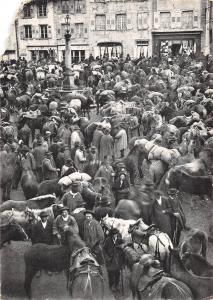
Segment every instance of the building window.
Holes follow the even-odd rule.
[[[40,38],[43,39],[47,39],[48,37],[48,26],[46,25],[40,25]]]
[[[68,14],[69,12],[69,0],[61,0],[61,3],[62,13]]]
[[[95,24],[95,25],[96,30],[103,31],[101,30],[106,30],[106,16],[104,15],[96,15]]]
[[[76,23],[75,25],[75,29],[76,37],[79,38],[83,38],[83,23]]]
[[[31,10],[31,6],[27,5],[25,5],[24,10],[24,18],[31,18],[32,11]]]
[[[138,59],[140,57],[148,57],[148,50],[149,42],[147,41],[138,41],[136,42],[137,44],[137,55]]]
[[[127,28],[127,18],[126,14],[117,14],[116,17],[116,30],[126,30]]]
[[[182,14],[182,28],[193,28],[193,11],[183,11]]]
[[[83,5],[83,1],[81,0],[74,0],[74,5],[75,13],[82,13]]]
[[[32,38],[32,26],[30,25],[25,25],[24,27],[25,33],[25,37],[26,39],[31,38]]]
[[[38,6],[38,13],[39,17],[46,17],[47,15],[47,3],[45,2],[41,4]]]
[[[170,12],[161,12],[160,15],[160,26],[162,29],[166,29],[171,28],[171,16]]]

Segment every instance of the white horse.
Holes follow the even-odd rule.
[[[132,242],[140,245],[142,249],[143,249],[150,254],[156,259],[157,259],[161,262],[166,263],[170,253],[170,248],[173,249],[173,245],[171,240],[169,236],[165,233],[158,230],[155,225],[151,225],[149,226],[145,224],[141,218],[139,220],[130,225],[129,229],[129,233],[131,233],[132,238]],[[145,245],[146,247],[143,246]]]
[[[131,242],[132,242],[131,234],[128,232],[129,228],[129,225],[131,225],[135,223],[135,220],[125,220],[118,218],[113,217],[109,217],[107,214],[101,221],[101,224],[107,228],[107,230],[114,228],[118,229],[121,235],[123,240],[128,243]]]

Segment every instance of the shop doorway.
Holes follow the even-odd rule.
[[[175,56],[179,54],[180,52],[181,44],[179,43],[177,44],[172,44],[171,47],[172,55]]]

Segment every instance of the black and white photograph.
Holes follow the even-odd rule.
[[[0,278],[0,300],[213,300],[213,0],[0,0]]]

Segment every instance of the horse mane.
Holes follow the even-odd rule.
[[[185,258],[185,256],[190,259],[190,258],[194,259],[193,258],[202,263],[203,264],[212,266],[211,265],[204,257],[203,258],[200,254],[187,252],[183,254]]]
[[[71,248],[72,252],[77,249],[80,249],[86,247],[86,245],[84,241],[83,241],[79,235],[79,234],[73,232],[71,228],[72,227],[69,227],[66,232],[66,238],[68,242],[69,247]]]

